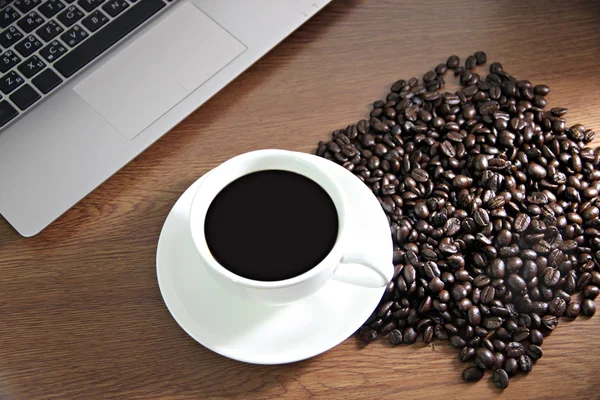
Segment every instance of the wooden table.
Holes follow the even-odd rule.
[[[214,354],[187,336],[171,317],[162,300],[155,276],[155,250],[162,224],[179,195],[202,174],[236,154],[262,148],[280,148],[310,152],[335,129],[364,118],[372,101],[380,98],[395,79],[419,76],[455,53],[463,58],[477,50],[486,50],[489,60],[501,61],[508,73],[552,87],[548,105],[569,107],[568,121],[600,130],[600,4],[596,1],[383,1],[349,0],[335,1],[176,128],[38,236],[29,240],[19,237],[5,221],[0,222],[0,399],[188,398],[368,398],[491,398],[500,393],[487,378],[477,384],[463,384],[456,350],[441,342],[432,347],[420,343],[393,348],[383,340],[364,347],[354,338],[319,356],[290,366],[261,366],[242,364]],[[529,376],[513,379],[504,396],[524,398],[599,398],[596,373],[600,352],[597,342],[600,317],[562,324],[544,343],[545,354]]]

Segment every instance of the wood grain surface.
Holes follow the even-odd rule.
[[[0,221],[0,399],[200,398],[394,398],[493,398],[497,396],[534,399],[551,398],[599,398],[596,370],[600,357],[598,342],[599,317],[562,323],[543,345],[545,354],[528,376],[518,376],[504,393],[494,388],[488,376],[475,385],[462,383],[456,351],[445,344],[392,347],[383,340],[363,347],[354,337],[316,358],[285,366],[257,366],[236,362],[212,353],[186,335],[172,319],[160,296],[155,273],[155,250],[162,224],[178,197],[195,179],[234,155],[260,148],[281,148],[312,153],[318,141],[327,139],[330,132],[366,116],[371,102],[382,97],[394,80],[421,75],[454,53],[463,58],[477,50],[487,51],[489,61],[501,61],[508,73],[550,86],[549,106],[569,107],[568,124],[580,123],[600,131],[600,3],[596,1],[541,1],[340,0],[332,3],[172,131],[34,239],[20,238],[5,221]]]

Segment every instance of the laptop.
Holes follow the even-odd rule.
[[[0,214],[22,235],[28,237],[38,233],[206,101],[327,4],[328,0],[0,0]]]

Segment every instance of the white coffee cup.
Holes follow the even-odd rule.
[[[394,270],[391,260],[391,248],[389,264],[382,264],[364,251],[365,247],[353,242],[353,237],[361,237],[349,231],[350,226],[348,222],[352,216],[347,213],[347,199],[344,192],[335,181],[335,177],[312,163],[307,155],[290,151],[269,149],[250,152],[235,157],[225,162],[210,172],[198,188],[193,200],[189,216],[191,235],[199,255],[206,265],[209,272],[216,282],[235,294],[245,299],[268,305],[285,305],[309,296],[317,291],[328,281],[333,278],[352,284],[368,287],[383,287],[392,279]],[[210,205],[219,192],[232,182],[246,174],[263,170],[281,170],[293,172],[307,177],[317,183],[328,193],[334,204],[338,214],[338,233],[336,242],[327,256],[318,264],[308,271],[292,278],[278,281],[258,281],[239,276],[220,265],[213,257],[207,244],[204,227],[206,215]],[[357,264],[363,266],[358,269],[371,274],[355,274]]]

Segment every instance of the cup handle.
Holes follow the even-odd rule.
[[[393,279],[394,268],[391,259],[389,264],[382,263],[373,259],[369,256],[359,251],[350,251],[343,256],[338,266],[333,275],[333,279],[358,286],[370,288],[379,288],[387,285]]]

